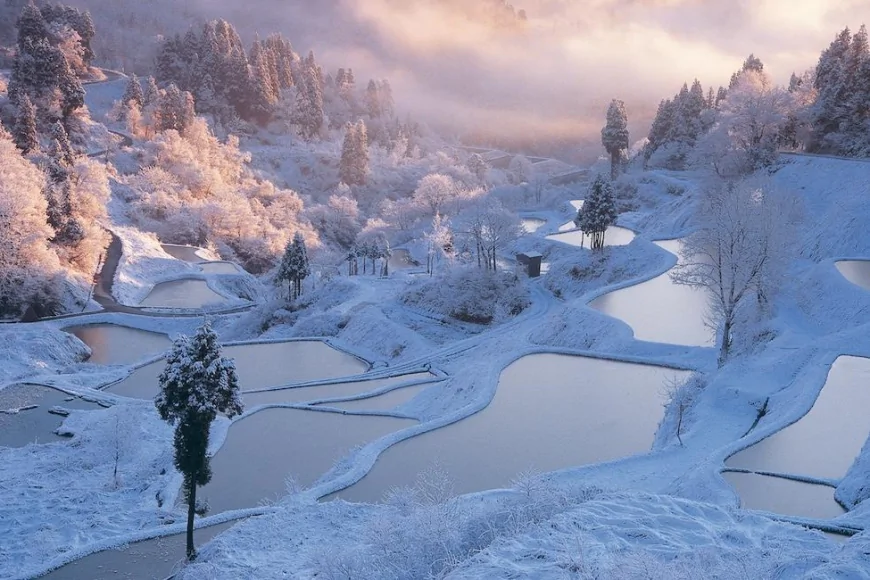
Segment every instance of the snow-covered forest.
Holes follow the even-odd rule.
[[[870,238],[866,227],[870,173],[870,47],[865,25],[824,14],[825,38],[809,35],[801,52],[783,39],[780,52],[752,24],[740,38],[692,45],[699,30],[673,32],[680,13],[698,26],[717,16],[718,4],[600,2],[584,13],[563,1],[448,0],[218,3],[214,1],[7,0],[0,3],[0,241],[0,578],[329,578],[870,578],[867,494],[870,460],[863,384],[870,375]],[[585,53],[627,38],[624,27],[650,42],[588,60]],[[651,79],[646,52],[674,65]]]

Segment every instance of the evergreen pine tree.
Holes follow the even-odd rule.
[[[15,123],[13,131],[13,136],[15,144],[25,155],[37,150],[39,147],[37,128],[36,111],[28,95],[24,94],[18,101],[17,113],[15,119]]]
[[[382,111],[379,88],[377,84],[374,80],[370,80],[366,90],[365,100],[366,110],[370,117],[373,119],[381,116]]]
[[[193,540],[194,518],[197,510],[196,499],[197,487],[207,484],[211,478],[210,459],[208,453],[210,426],[219,413],[231,418],[242,413],[243,405],[239,395],[239,383],[233,360],[223,356],[216,334],[206,322],[191,339],[184,335],[175,341],[166,359],[166,366],[159,376],[160,391],[155,399],[155,405],[161,418],[175,428],[173,445],[176,469],[182,474],[184,494],[188,505],[187,532],[187,556],[190,561],[196,558],[196,552]]]
[[[135,74],[131,74],[128,80],[122,100],[122,103],[126,104],[132,101],[141,107],[144,105],[144,95],[138,78]]]
[[[288,283],[288,291],[290,295],[290,299],[296,299],[302,294],[302,283],[310,274],[310,263],[307,254],[307,250],[301,234],[298,231],[287,245],[280,265],[276,277],[276,281],[280,282],[285,281]]]
[[[303,138],[310,140],[319,135],[324,122],[323,97],[319,77],[318,68],[313,62],[313,53],[310,53],[304,64],[303,83],[298,86],[296,109],[296,120]]]
[[[148,106],[156,103],[159,99],[160,93],[156,80],[153,76],[149,76],[146,81],[146,88],[143,95],[143,106]]]
[[[578,225],[583,232],[591,237],[591,246],[594,251],[604,249],[606,229],[615,223],[617,215],[613,192],[611,184],[600,175],[596,178],[582,207],[579,211],[577,221]]]
[[[607,151],[611,156],[611,175],[615,180],[626,157],[629,144],[629,134],[627,126],[627,115],[623,101],[614,99],[608,108],[606,126],[601,130],[602,143]]]
[[[339,170],[339,174],[341,181],[348,185],[362,185],[366,183],[369,167],[368,137],[365,123],[361,120],[353,124],[348,124],[343,144]]]
[[[28,52],[29,46],[34,45],[43,40],[48,41],[49,36],[46,22],[40,10],[32,2],[28,2],[24,7],[17,23],[18,34],[17,45],[19,53]]]

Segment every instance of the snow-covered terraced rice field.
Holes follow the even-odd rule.
[[[849,281],[865,289],[870,290],[870,261],[862,260],[847,260],[835,262],[835,264],[840,273]]]
[[[113,324],[94,324],[68,327],[63,330],[74,335],[91,348],[92,353],[88,361],[95,364],[111,365],[120,364],[131,364],[143,359],[149,358],[167,350],[171,344],[168,336],[164,334],[146,331]]]
[[[292,383],[354,375],[364,372],[369,366],[363,361],[333,348],[320,341],[294,341],[288,342],[227,346],[223,349],[224,355],[234,359],[242,391],[252,390]],[[157,395],[157,378],[165,365],[162,360],[136,369],[127,379],[108,387],[112,393],[134,398],[149,399]]]
[[[205,281],[184,279],[156,284],[149,294],[138,306],[145,307],[173,309],[197,309],[226,303],[227,299],[211,289]]]
[[[649,450],[662,412],[664,386],[668,380],[687,375],[684,371],[580,357],[546,354],[523,357],[502,373],[495,399],[484,410],[455,424],[403,441],[384,452],[368,475],[355,485],[337,494],[341,498],[353,501],[379,501],[390,487],[412,485],[419,474],[429,469],[434,463],[452,479],[456,494],[508,486],[519,473],[531,470],[548,471],[615,459]]]
[[[646,282],[606,294],[592,301],[589,306],[603,313],[626,322],[633,329],[635,337],[639,340],[694,346],[713,346],[715,337],[704,321],[708,305],[707,292],[675,283],[668,272]],[[679,257],[680,242],[675,240],[656,242],[656,244]]]
[[[726,463],[728,467],[787,474],[795,474],[820,478],[838,479],[844,476],[860,452],[870,433],[870,422],[867,417],[867,411],[870,407],[870,359],[847,356],[838,358],[830,370],[826,383],[809,413],[793,424],[729,458]]]
[[[736,490],[740,498],[742,508],[766,511],[792,516],[821,519],[833,519],[846,512],[834,499],[834,488],[828,486],[811,484],[778,477],[767,476],[753,473],[725,472],[723,476]]]

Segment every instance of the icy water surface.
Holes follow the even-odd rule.
[[[546,220],[539,219],[535,218],[523,218],[522,223],[523,230],[527,233],[534,233],[544,225],[546,224]]]
[[[251,393],[243,392],[243,402],[249,407],[265,404],[297,403],[332,398],[348,397],[375,390],[390,385],[394,385],[433,378],[428,372],[385,379],[288,389]],[[354,402],[328,403],[327,406],[347,409],[388,410],[406,402],[422,390],[432,385],[400,388],[383,395]]]
[[[139,306],[145,307],[191,309],[196,309],[225,303],[227,299],[210,289],[205,281],[185,279],[157,284]]]
[[[870,261],[861,261],[855,260],[853,261],[840,261],[835,264],[840,273],[850,282],[863,288],[870,290]]]
[[[92,353],[88,361],[95,364],[111,365],[118,364],[131,364],[143,359],[149,358],[167,350],[171,344],[168,335],[111,324],[94,324],[68,327],[63,330],[74,335],[91,348]]]
[[[611,460],[649,450],[663,410],[665,384],[670,379],[687,375],[684,371],[577,357],[547,354],[528,356],[509,366],[502,374],[495,398],[483,411],[458,423],[419,436],[395,445],[382,454],[369,475],[337,496],[352,501],[379,501],[392,486],[412,485],[419,474],[436,464],[452,478],[456,494],[508,486],[518,474],[531,469],[547,471]]]
[[[749,473],[725,472],[723,476],[736,490],[740,498],[742,508],[767,511],[784,515],[810,518],[831,519],[841,515],[846,512],[834,499],[834,488],[822,485],[815,485],[782,478]]]
[[[102,551],[73,562],[42,577],[47,580],[164,580],[181,568],[185,560],[186,534],[179,534],[162,538],[138,542],[120,549]],[[194,541],[198,548],[237,522],[231,522],[197,530],[194,534]]]
[[[332,348],[321,341],[299,341],[291,342],[230,346],[223,348],[224,355],[234,359],[243,391],[281,385],[291,383],[353,375],[365,372],[369,365],[357,358]],[[157,378],[165,365],[162,360],[137,369],[127,379],[108,388],[110,392],[133,398],[150,399],[157,394]]]
[[[237,275],[241,273],[239,269],[235,264],[228,262],[214,261],[216,262],[206,262],[199,264],[200,269],[203,273],[208,274]]]
[[[336,461],[347,455],[352,449],[417,423],[412,420],[287,409],[267,409],[233,424],[230,428],[227,440],[212,460],[213,477],[211,482],[199,491],[199,497],[207,499],[212,514],[229,510],[254,507],[286,495],[288,476],[304,488],[314,483],[330,470]]]
[[[179,260],[191,262],[201,262],[204,260],[196,253],[203,248],[188,246],[165,244],[161,248],[169,255]]]
[[[0,447],[23,447],[31,443],[48,443],[65,440],[53,432],[63,424],[64,417],[52,414],[47,411],[56,406],[68,409],[93,410],[101,408],[95,403],[90,403],[58,390],[46,387],[31,385],[13,385],[0,391],[0,411],[19,409],[27,406],[38,405],[36,408],[12,414],[0,412]]]
[[[640,340],[694,346],[713,346],[715,337],[704,323],[708,292],[673,283],[669,271],[647,282],[606,294],[591,302],[589,306],[603,313],[626,322],[633,329],[635,337]],[[655,243],[679,257],[680,242],[676,240]]]
[[[838,358],[830,370],[825,385],[809,413],[795,423],[728,459],[726,466],[752,470],[836,479],[842,478],[855,460],[870,433],[870,423],[867,412],[870,407],[870,359],[846,356]]]

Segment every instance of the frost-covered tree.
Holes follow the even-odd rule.
[[[138,78],[135,74],[131,74],[126,85],[124,93],[122,97],[122,103],[127,104],[132,102],[141,107],[145,104],[144,95]]]
[[[57,256],[48,243],[53,233],[46,220],[47,205],[42,192],[45,177],[38,168],[20,154],[10,135],[0,128],[0,315],[19,317],[29,305],[34,305],[47,314],[55,314],[57,283],[53,278],[58,273],[60,266]]]
[[[288,284],[288,292],[291,299],[296,299],[302,294],[302,284],[305,278],[309,276],[311,271],[310,264],[304,239],[298,231],[286,248],[276,276],[276,281],[280,282],[285,280]]]
[[[175,467],[184,477],[184,493],[188,506],[186,554],[189,560],[195,559],[196,553],[193,539],[194,519],[197,510],[196,497],[197,486],[206,485],[212,477],[208,452],[210,426],[219,413],[231,418],[242,413],[243,405],[239,395],[239,384],[233,360],[223,357],[216,333],[207,322],[192,337],[182,336],[175,341],[167,357],[167,363],[159,378],[160,391],[155,399],[155,405],[161,418],[175,427],[174,439]]]
[[[364,122],[361,120],[356,123],[347,125],[346,131],[342,148],[339,170],[339,176],[342,182],[348,185],[365,185],[369,169],[369,155],[367,130]]]
[[[485,181],[489,168],[482,156],[477,153],[472,153],[469,157],[466,165],[471,172],[481,183]]]
[[[577,221],[578,225],[585,235],[589,235],[591,240],[591,249],[596,250],[604,249],[606,229],[616,223],[617,213],[612,185],[599,174],[591,186],[583,205],[578,212]]]
[[[438,214],[447,215],[452,201],[455,200],[458,194],[458,188],[452,177],[442,174],[431,174],[422,178],[414,192],[413,197],[415,203],[429,210],[429,215],[434,216]]]
[[[696,156],[700,164],[709,165],[721,176],[739,176],[770,164],[776,159],[777,149],[781,141],[781,133],[786,123],[790,100],[786,91],[772,83],[765,73],[748,70],[740,74],[735,85],[729,91],[727,97],[720,105],[716,124],[697,147]]]
[[[628,120],[624,102],[620,100],[614,99],[608,108],[606,125],[601,132],[602,143],[611,158],[611,176],[614,180],[621,170],[622,166],[627,158],[627,153],[629,146]]]
[[[377,82],[374,80],[370,80],[365,92],[365,101],[366,111],[372,119],[382,116],[382,107],[380,95],[380,89]]]
[[[324,123],[324,113],[323,96],[319,70],[314,60],[314,56],[311,52],[303,65],[302,82],[297,88],[296,111],[296,122],[299,128],[300,135],[304,138],[310,140],[319,135]]]
[[[677,283],[707,290],[710,294],[710,306],[713,320],[718,327],[719,347],[719,366],[723,365],[730,355],[736,323],[749,298],[755,295],[759,304],[765,305],[776,288],[781,285],[785,270],[795,246],[794,241],[795,224],[800,213],[794,198],[777,191],[768,184],[748,181],[736,182],[717,182],[708,188],[697,207],[695,220],[699,228],[686,239],[681,251],[681,260],[671,277]]]
[[[39,144],[37,126],[36,111],[28,95],[24,94],[19,100],[15,118],[15,123],[13,131],[14,139],[17,146],[25,155],[39,149]]]
[[[441,217],[439,213],[432,220],[431,230],[426,234],[427,250],[427,273],[431,276],[435,274],[436,267],[443,258],[448,256],[452,253],[453,237],[448,222]]]
[[[143,94],[142,102],[143,106],[148,106],[156,103],[159,98],[160,92],[156,80],[153,76],[148,76],[146,80],[146,88]]]
[[[504,208],[498,199],[489,197],[477,201],[464,211],[457,219],[463,234],[474,244],[476,249],[477,265],[491,271],[497,271],[498,254],[524,234],[521,222],[516,214]]]

